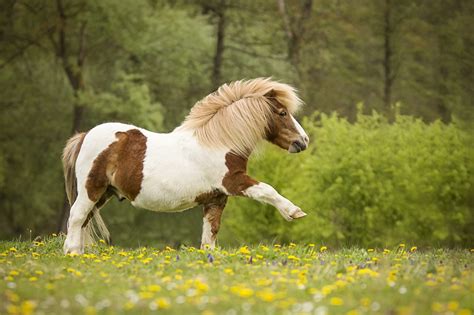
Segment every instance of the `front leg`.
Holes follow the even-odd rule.
[[[295,205],[289,200],[282,196],[271,186],[265,183],[260,182],[260,183],[251,186],[242,191],[242,195],[243,195],[261,202],[269,204],[273,206],[278,209],[281,215],[288,221],[306,216],[306,214],[300,208]]]
[[[226,165],[229,170],[224,177],[222,183],[224,187],[229,195],[245,196],[273,206],[278,209],[281,215],[288,221],[306,216],[304,212],[290,201],[282,196],[271,186],[265,183],[259,182],[252,178],[246,174],[247,166],[247,158],[231,153],[226,154]]]

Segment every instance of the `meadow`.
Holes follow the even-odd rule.
[[[87,247],[84,255],[62,255],[63,237],[54,235],[42,240],[6,242],[0,242],[0,314],[139,314],[157,312],[168,314],[392,314],[472,314],[474,299],[473,249],[418,248],[410,244],[400,244],[392,248],[349,248],[333,249],[320,244],[266,244],[209,250],[183,246],[178,249],[169,247],[160,248],[144,247],[129,249],[100,244]]]

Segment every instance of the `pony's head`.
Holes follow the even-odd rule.
[[[272,90],[265,95],[269,100],[271,105],[272,114],[269,120],[266,135],[266,140],[284,149],[286,149],[291,153],[297,153],[306,149],[309,142],[309,138],[302,127],[294,117],[290,111],[290,107],[284,106],[278,99],[274,90]]]
[[[296,153],[305,150],[309,141],[307,134],[293,116],[294,112],[302,105],[302,101],[298,97],[294,88],[286,84],[280,83],[267,78],[258,78],[253,80],[243,81],[237,81],[223,85],[216,91],[195,104],[186,118],[181,127],[188,130],[192,130],[200,142],[209,146],[225,147],[242,156],[248,156],[260,140],[264,139],[292,153]]]

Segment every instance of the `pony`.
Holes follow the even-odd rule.
[[[271,186],[249,176],[246,171],[248,159],[258,144],[265,140],[293,153],[305,150],[309,142],[308,136],[293,115],[303,103],[292,86],[265,78],[257,78],[252,80],[242,80],[222,85],[214,92],[195,104],[181,125],[169,133],[157,133],[132,125],[114,122],[101,124],[86,132],[74,134],[67,142],[62,155],[66,191],[70,206],[67,235],[63,247],[65,253],[83,254],[85,245],[97,238],[109,240],[109,233],[98,211],[115,195],[121,200],[128,199],[133,206],[160,212],[173,212],[182,211],[199,205],[203,205],[203,222],[201,248],[214,248],[221,221],[221,216],[229,196],[243,196],[274,206],[287,221],[306,216],[302,210],[280,194]]]

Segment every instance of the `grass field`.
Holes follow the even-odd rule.
[[[167,314],[419,314],[472,314],[474,298],[473,250],[422,249],[402,244],[396,248],[384,249],[369,249],[355,248],[335,250],[324,246],[311,244],[270,245],[212,250],[201,250],[191,247],[173,248],[139,248],[131,250],[101,244],[88,248],[83,256],[64,256],[61,251],[63,238],[54,236],[40,242],[0,242],[0,313],[15,314],[138,314],[156,312]]]

